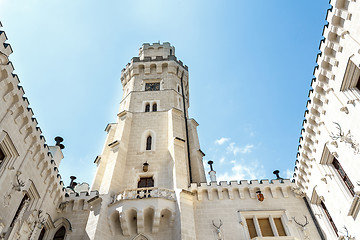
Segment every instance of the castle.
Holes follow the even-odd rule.
[[[102,153],[94,159],[97,169],[92,185],[71,183],[65,188],[58,170],[62,157],[62,138],[57,136],[55,146],[47,145],[22,89],[9,57],[12,51],[4,32],[0,31],[0,125],[0,190],[2,194],[0,201],[0,239],[28,239],[35,240],[56,239],[124,239],[128,240],[209,239],[221,240],[242,239],[277,239],[281,240],[314,239],[356,239],[360,237],[358,212],[360,208],[360,168],[359,129],[357,125],[360,119],[359,103],[360,95],[360,2],[353,0],[333,0],[327,15],[328,24],[324,28],[317,63],[301,132],[293,181],[286,179],[218,182],[210,160],[210,182],[206,182],[203,158],[196,129],[199,124],[188,115],[189,101],[189,80],[188,67],[176,57],[174,47],[168,43],[143,44],[137,57],[133,57],[122,71],[121,78],[123,95],[116,122],[108,124],[106,128],[107,136]]]

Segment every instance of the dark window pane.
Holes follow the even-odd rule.
[[[360,76],[357,82],[356,87],[359,91],[360,89]]]
[[[157,110],[157,104],[155,104],[157,103],[153,104],[152,111],[156,112]]]
[[[44,240],[45,232],[46,232],[45,228],[42,228],[42,229],[39,236],[38,240]]]
[[[321,205],[329,221],[337,236],[338,236],[337,229],[337,228],[331,216],[324,203],[321,200]]]
[[[339,162],[335,157],[332,164],[337,171],[347,187],[353,196],[355,195],[354,186],[351,181],[347,175],[345,171],[342,167]]]
[[[150,104],[146,104],[145,108],[145,112],[150,112]]]
[[[158,82],[156,83],[146,83],[145,86],[145,91],[159,91],[160,89],[160,83]]]
[[[151,150],[152,138],[151,136],[148,136],[146,142],[146,150]]]
[[[53,240],[64,240],[65,238],[66,230],[64,226],[62,226],[56,233],[54,236]]]
[[[140,181],[138,183],[138,188],[154,187],[154,181],[152,177],[148,177],[144,178],[140,178]]]
[[[5,159],[5,154],[0,146],[0,168],[2,164]]]

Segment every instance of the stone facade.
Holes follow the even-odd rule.
[[[90,191],[89,184],[71,185],[65,188],[57,171],[63,157],[61,139],[57,137],[54,146],[47,145],[22,89],[9,58],[12,51],[4,32],[0,31],[0,189],[3,194],[0,200],[0,239],[157,239],[162,240],[175,239],[198,240],[265,239],[347,239],[341,228],[344,224],[349,234],[359,236],[359,194],[358,175],[360,164],[355,163],[360,158],[358,137],[360,133],[356,125],[359,121],[360,31],[358,27],[360,20],[360,5],[357,1],[339,0],[330,2],[334,7],[328,11],[328,24],[324,29],[324,38],[319,46],[322,51],[318,58],[319,66],[315,68],[311,91],[305,118],[294,175],[296,182],[280,178],[275,180],[216,182],[215,171],[211,171],[211,182],[206,182],[203,160],[204,154],[201,150],[196,129],[199,124],[188,116],[189,100],[189,80],[188,67],[175,57],[175,48],[168,43],[143,44],[137,57],[132,58],[122,71],[123,96],[116,122],[108,124],[106,128],[107,136],[102,153],[94,159],[97,169]]]
[[[312,80],[308,103],[300,139],[294,177],[298,186],[304,191],[310,200],[314,212],[328,239],[334,239],[344,236],[360,237],[360,219],[358,215],[360,204],[359,198],[360,190],[360,151],[359,147],[360,135],[359,123],[360,119],[360,40],[360,5],[358,1],[337,0],[339,1],[331,1],[332,8],[328,10],[327,17],[328,24],[324,27],[323,34],[324,38],[320,43],[319,48],[321,52],[318,56],[314,74],[315,78]]]

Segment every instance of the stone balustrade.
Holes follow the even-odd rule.
[[[176,198],[175,193],[173,190],[162,188],[150,187],[152,188],[141,188],[125,190],[117,196],[117,201],[124,200],[142,199],[147,198],[162,198],[174,201],[176,201]]]

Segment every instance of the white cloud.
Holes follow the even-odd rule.
[[[236,146],[234,142],[232,142],[232,144],[231,142],[227,148],[227,151],[232,153],[236,156],[238,153],[242,153],[243,154],[252,152],[252,148],[254,148],[254,145],[250,144],[248,144],[245,146],[244,147],[240,147]]]
[[[229,172],[225,172],[224,174],[218,176],[218,181],[222,181],[241,180],[245,180],[243,179],[249,180],[256,179],[260,179],[264,178],[265,174],[265,170],[264,166],[255,161],[252,161],[249,165],[245,164],[245,160],[242,160],[241,163],[236,163],[236,161],[231,161],[234,165],[232,168],[230,174]]]
[[[221,145],[230,140],[230,138],[225,138],[223,137],[215,141],[216,144]]]
[[[287,169],[285,172],[284,178],[287,179],[291,179],[293,176],[293,172],[294,174],[293,170]]]
[[[225,158],[223,157],[219,160],[220,164],[223,164],[225,162]]]

